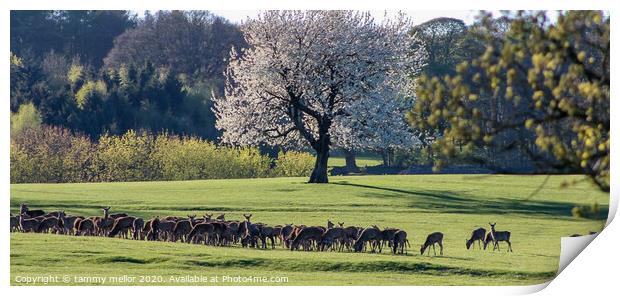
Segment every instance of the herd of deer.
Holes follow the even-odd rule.
[[[291,250],[320,251],[326,250],[363,252],[369,248],[373,252],[381,252],[387,243],[393,254],[406,254],[409,244],[406,231],[395,228],[386,228],[382,230],[375,225],[367,228],[352,226],[345,227],[343,221],[336,225],[328,219],[327,227],[298,225],[291,224],[270,226],[266,224],[251,222],[252,214],[243,214],[244,221],[227,221],[224,213],[212,220],[212,214],[205,214],[202,219],[190,214],[186,218],[169,216],[162,218],[157,217],[147,220],[122,213],[110,214],[110,207],[103,208],[103,216],[86,217],[66,215],[64,211],[45,212],[41,210],[31,210],[23,203],[18,216],[11,215],[10,223],[11,231],[66,234],[80,236],[99,236],[131,238],[137,240],[155,240],[201,244],[219,246],[228,246],[239,243],[244,247],[268,249],[268,241],[273,249],[278,244]],[[487,233],[486,229],[480,228],[473,231],[470,238],[465,241],[468,250],[477,240],[480,249],[483,242],[485,251],[489,242],[493,243],[494,249],[499,249],[499,242],[504,241],[508,244],[508,250],[512,252],[509,231],[495,231],[495,223],[489,223],[491,230]],[[428,235],[426,241],[419,247],[422,255],[427,249],[430,256],[430,246],[436,256],[435,245],[439,245],[441,255],[443,255],[443,233],[435,232]]]

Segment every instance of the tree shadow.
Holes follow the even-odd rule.
[[[559,218],[568,218],[572,217],[571,211],[575,205],[574,203],[553,201],[536,201],[528,199],[510,198],[479,199],[474,196],[459,194],[449,191],[408,190],[377,186],[350,183],[346,181],[331,183],[333,185],[357,187],[380,191],[383,192],[373,192],[363,193],[365,196],[375,198],[387,198],[391,199],[398,198],[407,200],[409,202],[405,205],[410,208],[429,210],[437,210],[447,213],[476,214],[498,215],[505,214],[513,214],[534,215],[553,216]],[[597,220],[606,219],[608,211],[608,206],[600,206],[600,214]]]

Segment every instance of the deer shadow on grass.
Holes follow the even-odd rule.
[[[393,199],[403,199],[407,201],[406,207],[410,208],[439,211],[446,213],[477,214],[493,215],[510,214],[516,214],[542,216],[551,216],[557,218],[568,218],[572,217],[571,211],[575,205],[574,203],[554,201],[540,201],[515,198],[504,198],[482,199],[472,195],[461,194],[449,191],[406,190],[386,187],[351,183],[343,181],[330,184],[341,186],[349,186],[370,189],[371,191],[362,194],[367,197]],[[598,219],[607,219],[608,206],[600,206],[600,214]]]

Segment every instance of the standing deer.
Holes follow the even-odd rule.
[[[511,246],[510,237],[511,233],[508,231],[496,231],[495,228],[496,223],[492,223],[488,222],[491,227],[491,232],[490,230],[491,237],[492,243],[493,241],[494,248],[493,250],[497,249],[499,252],[499,242],[501,241],[505,241],[508,245],[508,250],[509,252],[513,252]],[[485,251],[487,246],[488,242],[488,241],[484,244]]]
[[[216,216],[216,220],[221,221],[225,221],[225,213],[223,213],[217,217]]]
[[[300,245],[303,245],[304,250],[309,250],[312,242],[320,242],[322,236],[324,232],[322,228],[316,227],[306,227],[301,229],[291,244],[291,251],[297,250]]]
[[[408,245],[410,248],[409,242],[407,238],[407,233],[403,230],[399,230],[394,233],[392,240],[392,253],[395,254],[399,253],[402,254],[407,254],[407,249]]]
[[[214,231],[214,227],[212,223],[207,222],[207,223],[196,224],[187,236],[186,241],[188,243],[192,242],[197,243],[203,240],[206,245],[211,236],[213,236]]]
[[[472,231],[470,239],[466,239],[466,245],[467,249],[470,249],[470,247],[474,242],[478,241],[479,249],[482,249],[481,245],[481,241],[483,241],[484,242],[486,231],[487,230],[481,227]]]
[[[327,223],[327,229],[331,229],[334,228],[335,224],[330,220],[328,218]]]
[[[319,250],[322,251],[327,247],[334,251],[337,247],[340,252],[344,247],[344,241],[346,237],[346,234],[343,227],[339,227],[337,228],[333,228],[329,229],[325,232],[321,238],[319,245]]]
[[[83,235],[93,235],[95,232],[95,225],[93,219],[89,218],[85,218],[87,219],[76,219],[75,223],[75,227],[76,229],[75,234],[76,236]]]
[[[183,220],[177,221],[172,231],[173,234],[172,241],[176,242],[176,240],[180,238],[182,242],[184,242],[188,233],[192,230],[194,224],[194,220],[196,216],[197,215],[188,215],[189,220]]]
[[[61,231],[61,220],[57,217],[48,217],[41,221],[37,230],[37,232],[43,233],[47,233],[51,231],[57,233]]]
[[[23,214],[27,216],[27,217],[24,218],[31,218],[45,215],[45,212],[42,210],[29,210],[28,206],[25,204],[20,204],[20,214]]]
[[[132,231],[133,232],[132,237],[135,240],[142,240],[144,239],[144,235],[143,230],[145,222],[144,221],[142,218],[137,218],[133,220]]]
[[[19,229],[19,217],[17,216],[13,216],[11,213],[10,218],[10,232],[18,231]]]
[[[373,225],[373,227],[368,228],[364,229],[355,242],[353,248],[355,252],[362,252],[367,242],[371,242],[372,252],[375,252],[375,249],[380,238],[381,232],[377,227]]]
[[[38,230],[40,223],[41,222],[36,219],[30,218],[26,218],[28,214],[22,213],[19,216],[19,225],[22,231],[25,232],[35,232]]]
[[[135,217],[125,216],[127,217],[122,217],[115,219],[113,226],[111,230],[108,234],[107,236],[109,237],[113,237],[117,235],[119,235],[126,238],[128,237],[128,231],[133,228],[133,223],[136,218]]]
[[[430,250],[429,246],[433,246],[434,255],[436,255],[435,246],[437,243],[440,247],[440,255],[443,255],[443,233],[439,232],[435,232],[428,235],[426,240],[424,244],[422,246],[421,244],[420,252],[422,256],[427,248],[429,249],[428,253],[430,256]]]

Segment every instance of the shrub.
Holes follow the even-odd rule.
[[[11,149],[10,153],[11,169],[11,182],[18,183],[42,183],[81,182],[90,181],[93,175],[90,166],[92,159],[93,145],[87,137],[80,135],[75,135],[67,129],[47,126],[43,126],[39,129],[27,129],[11,137]]]
[[[294,177],[297,176],[310,176],[314,167],[315,157],[311,154],[306,152],[302,152],[290,151],[287,152],[279,151],[278,156],[273,174],[276,176]]]
[[[159,179],[160,175],[156,165],[151,158],[151,154],[154,149],[155,143],[153,136],[147,133],[138,133],[130,129],[128,132],[121,136],[112,136],[105,134],[100,137],[95,154],[93,166],[97,174],[97,181],[132,181],[155,180]]]

